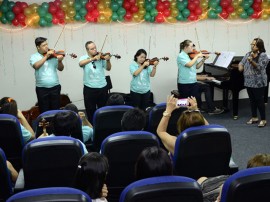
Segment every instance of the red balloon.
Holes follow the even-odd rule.
[[[89,2],[87,3],[86,3],[85,7],[87,10],[88,11],[93,11],[95,7],[93,3]]]
[[[63,19],[59,19],[59,23],[64,25],[65,24],[65,20]]]
[[[163,15],[159,13],[156,17],[155,20],[157,23],[161,23],[165,21],[164,18],[164,16]]]
[[[167,9],[163,11],[163,15],[166,17],[169,17],[171,13],[169,9]]]
[[[221,10],[223,11],[219,14],[223,19],[227,19],[229,17],[229,13],[225,12],[227,11]]]
[[[21,11],[22,11],[20,6],[18,5],[14,5],[12,9],[12,10],[15,15],[21,13]]]
[[[92,18],[92,17],[91,13],[87,13],[85,16],[85,20],[89,22],[91,22]]]
[[[138,8],[137,6],[132,6],[130,9],[131,12],[133,13],[137,13],[139,9]]]
[[[202,13],[202,9],[199,7],[197,7],[194,12],[196,15],[201,15]]]
[[[58,10],[55,15],[56,15],[56,16],[59,20],[60,23],[60,19],[64,19],[65,15],[64,11],[60,10]]]
[[[226,0],[221,0],[220,5],[222,8],[226,8],[231,4]]]
[[[127,10],[129,10],[131,6],[131,4],[130,3],[126,1],[125,3],[124,1],[123,7]]]
[[[163,4],[166,9],[169,9],[170,7],[170,2],[168,1],[164,1]]]
[[[53,17],[52,22],[54,24],[59,24],[59,19],[55,17]]]
[[[261,8],[261,4],[259,3],[254,3],[252,6],[252,7],[254,10],[255,11],[261,12],[259,11],[263,10]]]
[[[59,1],[55,0],[54,3],[56,7],[60,7],[61,3],[61,1]]]
[[[126,11],[126,15],[124,17],[126,21],[130,21],[132,18],[132,13],[130,11]]]
[[[20,22],[20,25],[24,27],[26,26],[26,23],[24,22]]]
[[[254,19],[259,19],[261,15],[261,12],[255,12],[250,16]]]
[[[188,4],[188,8],[190,11],[194,11],[196,9],[196,5],[194,3],[190,3]]]
[[[234,7],[230,5],[230,6],[227,7],[226,10],[229,14],[230,13],[234,12]]]
[[[25,20],[25,15],[23,13],[19,13],[16,17],[17,18],[19,22],[24,22]]]
[[[28,7],[28,4],[25,2],[21,2],[21,5],[20,6],[22,10],[23,10]]]
[[[188,18],[188,20],[193,21],[198,20],[198,17],[195,13],[191,12]]]
[[[99,16],[99,11],[96,9],[95,8],[92,12],[92,16],[95,18],[98,18]]]
[[[165,8],[163,4],[164,3],[161,3],[157,4],[156,8],[158,12],[163,12]]]
[[[54,5],[50,5],[48,10],[51,14],[55,14],[57,11],[57,7]]]
[[[12,20],[12,24],[15,26],[18,26],[19,24],[19,20],[18,22],[17,18],[15,18]]]
[[[135,5],[136,4],[136,0],[129,0],[129,1],[131,5]]]
[[[197,8],[200,4],[200,1],[198,0],[194,0],[193,3]]]
[[[262,0],[254,0],[254,4],[255,3],[261,4],[262,2]]]
[[[99,3],[99,0],[94,0],[92,1],[95,8],[96,8]]]

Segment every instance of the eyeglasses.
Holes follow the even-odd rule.
[[[93,68],[96,69],[96,66],[94,61],[92,61]]]
[[[200,110],[196,109],[197,110],[185,110],[184,113],[189,113],[196,112],[200,113]]]
[[[255,46],[257,44],[250,44],[251,46]]]

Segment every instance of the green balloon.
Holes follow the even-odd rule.
[[[177,5],[178,10],[181,11],[185,9],[186,8],[184,4],[182,2],[178,2]]]
[[[190,15],[190,11],[189,10],[185,8],[182,12],[183,17],[186,18]]]
[[[176,18],[178,21],[183,21],[184,19],[183,15],[182,15],[180,12]]]
[[[81,15],[79,13],[76,13],[75,17],[74,15],[74,19],[77,21],[80,21],[81,19]]]
[[[209,2],[209,6],[213,8],[216,8],[218,6],[218,2],[214,0],[212,0]]]
[[[250,9],[249,7],[246,11],[249,16],[253,14],[254,13],[254,9],[250,7]]]
[[[8,21],[5,16],[2,16],[1,21],[3,24],[7,24],[8,22]]]
[[[123,5],[123,0],[118,0],[116,1],[120,7],[121,6]]]
[[[41,7],[47,11],[48,11],[49,5],[47,2],[43,2],[41,5]]]
[[[248,0],[249,6],[251,6],[252,5],[254,1],[252,0]],[[269,1],[268,0],[268,2],[269,2]]]
[[[84,6],[88,1],[89,0],[81,0],[81,4]]]
[[[185,9],[188,5],[188,0],[183,0],[183,4],[185,7]]]
[[[112,11],[117,11],[119,7],[119,4],[115,2],[113,2],[112,1],[111,6]]]
[[[154,7],[155,8],[157,4],[157,1],[156,0],[152,0],[151,3],[153,8]]]
[[[244,9],[247,10],[250,6],[249,2],[245,1],[241,4]]]
[[[45,27],[47,25],[47,21],[43,18],[40,18],[39,23],[39,24],[41,27]]]
[[[117,21],[119,16],[117,16],[119,15],[115,12],[114,11],[111,17],[112,21]]]
[[[9,12],[6,12],[5,16],[8,21],[12,21],[13,20],[15,16],[13,12],[11,11],[7,11]]]
[[[241,18],[243,19],[247,19],[249,17],[247,13],[248,12],[243,11],[240,15]]]
[[[211,19],[215,19],[219,16],[217,14],[214,10],[210,10],[208,13],[208,17]]]
[[[38,9],[38,13],[40,17],[45,17],[45,16],[47,12],[43,7],[39,7]]]
[[[155,22],[155,17],[152,16],[150,20],[150,22],[153,22],[151,23]]]
[[[78,11],[80,10],[82,6],[80,2],[76,1],[74,4],[74,8],[77,12]]]
[[[47,22],[47,26],[50,27],[52,26],[52,22]]]
[[[4,13],[5,13],[9,10],[8,6],[3,3],[2,4],[0,8],[0,10]]]
[[[151,11],[152,7],[152,4],[148,3],[146,3],[145,6],[145,10],[147,11]]]
[[[221,13],[222,11],[222,7],[221,6],[217,6],[215,9],[216,14],[217,13]]]
[[[15,4],[15,2],[11,1],[9,3],[8,1],[8,6],[9,10],[13,10],[12,9]]]
[[[51,22],[52,22],[52,20],[53,16],[49,13],[46,13],[45,18],[45,20],[48,22],[46,23]]]
[[[144,17],[145,20],[149,22],[151,20],[151,16],[149,12],[146,12],[145,16]]]
[[[79,13],[81,16],[85,16],[87,14],[87,10],[85,8],[81,8],[79,11]]]
[[[156,17],[158,15],[158,11],[154,8],[152,10],[151,8],[150,14],[152,17]]]
[[[117,13],[119,17],[119,18],[124,16],[126,14],[126,10],[122,7],[120,7],[117,12]]]
[[[118,19],[120,21],[124,21],[124,16],[119,16]]]

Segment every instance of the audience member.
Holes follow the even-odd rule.
[[[9,170],[11,179],[12,182],[15,183],[18,177],[18,173],[10,162],[7,160],[6,162],[8,170]]]
[[[64,108],[65,110],[69,110],[74,112],[80,116],[82,123],[83,142],[85,143],[86,142],[93,139],[93,127],[86,117],[84,112],[79,112],[78,108],[74,104],[70,103],[71,104],[67,104]]]
[[[133,108],[135,109],[130,109],[126,112],[124,113],[121,121],[122,131],[130,131],[143,130],[145,126],[146,122],[146,117],[145,112],[138,108]]]
[[[167,128],[171,114],[175,109],[179,108],[176,103],[177,103],[177,99],[176,97],[175,99],[173,95],[167,98],[167,100],[166,109],[163,114],[163,116],[159,124],[157,129],[157,133],[165,147],[172,155],[174,154],[174,150],[177,137],[169,134],[168,132],[167,134]],[[188,100],[190,105],[187,110],[183,112],[179,118],[177,123],[177,127],[179,134],[186,129],[190,127],[195,126],[208,125],[207,121],[200,112],[197,107],[197,102],[195,97],[188,98]]]
[[[152,147],[146,148],[144,149],[139,156],[135,165],[135,176],[136,180],[138,180],[151,177],[162,176],[166,176],[173,175],[173,168],[171,160],[167,152],[161,148],[154,146],[156,147]]]
[[[105,183],[106,178],[109,168],[109,166],[107,158],[103,155],[95,152],[92,152],[85,155],[80,159],[75,177],[74,183],[74,187],[83,191],[87,193],[91,198],[93,202],[105,202],[107,201],[105,197],[107,197],[108,192],[107,187]]]
[[[56,113],[51,122],[53,127],[53,134],[51,134],[49,135],[50,137],[59,136],[71,136],[72,133],[81,129],[79,125],[78,124],[78,119],[77,115],[74,112],[70,111],[63,112],[65,111]],[[80,141],[83,147],[84,153],[84,154],[88,153],[88,152],[84,143],[83,143],[79,140],[77,141]],[[48,136],[48,133],[47,135],[43,134],[38,137],[40,138]]]
[[[17,106],[17,102],[13,99],[9,97],[3,97],[0,101],[0,114],[9,114],[15,116],[20,121],[20,125],[24,142],[25,144],[31,140],[32,140],[35,138],[33,129],[31,127],[22,113],[18,108]]]
[[[120,94],[117,93],[110,95],[108,99],[106,105],[108,106],[119,105],[123,105],[125,104],[124,97]]]

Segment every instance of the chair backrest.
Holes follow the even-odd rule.
[[[6,162],[6,157],[4,152],[0,147],[0,201],[5,200],[12,194],[12,186],[10,172],[8,170]]]
[[[110,167],[106,182],[109,188],[109,201],[115,199],[118,201],[121,192],[127,185],[135,180],[135,164],[137,160],[139,155],[145,147],[159,146],[159,142],[156,136],[150,132],[142,131],[126,131],[113,134],[106,138],[103,142],[101,146],[101,153],[105,155],[108,159]]]
[[[203,198],[201,190],[199,184],[193,179],[185,177],[175,176],[163,176],[161,177],[156,177],[148,178],[141,180],[135,182],[127,186],[121,194],[119,202],[146,202],[153,201],[157,202],[172,201],[179,201],[198,202],[202,202]]]
[[[75,174],[79,160],[84,153],[82,145],[79,140],[70,137],[60,136],[58,137],[47,137],[34,140],[26,145],[23,150],[23,166],[25,186],[26,189],[46,187],[55,186],[72,186],[73,177]]]
[[[227,179],[224,184],[222,189],[221,202],[253,202],[257,201],[264,202],[269,201],[270,197],[270,166],[263,167],[258,167],[242,170],[234,174]]]
[[[70,110],[49,110],[39,115],[35,123],[36,123],[35,130],[35,135],[37,139],[43,132],[43,127],[38,125],[44,118],[49,124],[47,128],[46,126],[46,130],[48,134],[51,134],[53,130],[53,127],[51,123],[52,120],[56,113],[57,114],[59,112],[66,112]],[[80,140],[83,141],[82,126],[81,120],[79,116],[79,115],[74,112],[72,113],[75,113],[78,119],[78,124],[72,133],[71,136],[72,137]]]
[[[102,107],[95,111],[93,119],[93,142],[94,150],[99,152],[102,141],[111,134],[122,131],[121,124],[122,117],[124,113],[130,109],[134,108],[133,107],[124,105],[117,105],[113,106],[108,106]]]
[[[160,121],[163,115],[163,113],[166,109],[166,103],[161,103],[152,108],[153,109],[149,112],[148,131],[156,134],[157,134],[156,131]],[[174,110],[169,121],[167,129],[167,132],[172,135],[178,135],[177,126],[176,128],[177,122],[178,120],[183,111],[187,109],[185,108],[181,108]]]
[[[177,138],[175,146],[174,154],[173,159],[174,167],[177,175],[185,176],[197,179],[202,176],[210,177],[219,175],[228,174],[229,170],[229,163],[232,151],[230,135],[226,128],[222,126],[218,125],[205,125],[203,126],[191,127],[182,132]]]
[[[22,135],[20,124],[17,118],[14,116],[7,114],[0,114],[0,146],[3,150],[5,153],[7,158],[13,165],[17,170],[21,168],[22,164],[21,162],[21,158],[22,150],[24,145],[24,141]]]
[[[66,202],[90,202],[92,201],[90,197],[84,192],[80,190],[72,188],[64,187],[52,187],[48,188],[43,188],[24,191],[16,194],[11,197],[6,201],[9,202],[41,202],[39,201],[46,202],[53,202],[57,201]]]

